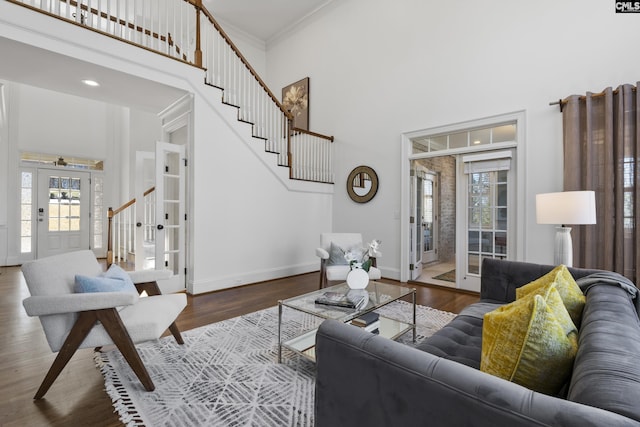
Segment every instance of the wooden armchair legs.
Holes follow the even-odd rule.
[[[134,284],[139,293],[146,291],[147,294],[151,296],[156,295],[161,295],[161,292],[156,281],[151,282],[147,282]],[[170,332],[171,332],[175,339],[180,345],[184,344],[180,331],[175,322],[173,322],[169,327]]]
[[[109,309],[95,310],[80,312],[75,323],[36,394],[33,399],[39,399],[44,396],[90,331],[93,327],[96,321],[100,321],[143,385],[147,391],[153,391],[155,387],[135,348],[133,343],[116,309],[110,307]]]
[[[325,287],[327,283],[326,274],[326,261],[325,259],[321,259],[320,275],[319,288],[320,289],[324,288]]]

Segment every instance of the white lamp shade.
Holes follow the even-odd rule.
[[[596,218],[595,195],[594,191],[569,191],[567,192],[545,193],[536,195],[536,216],[538,224],[596,224]]]

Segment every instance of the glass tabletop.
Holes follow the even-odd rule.
[[[367,301],[361,305],[358,309],[350,308],[345,308],[315,303],[315,300],[328,292],[333,292],[345,294],[351,290],[346,283],[325,288],[299,296],[280,301],[282,305],[320,317],[327,319],[333,319],[345,322],[389,303],[413,293],[415,289],[406,287],[370,281],[367,287],[361,291],[366,291],[365,298]]]

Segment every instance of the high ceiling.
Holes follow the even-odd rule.
[[[302,20],[334,0],[203,0],[204,5],[222,25],[229,24],[258,39],[267,42],[297,24]]]

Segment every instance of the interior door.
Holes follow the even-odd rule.
[[[509,259],[513,250],[512,239],[515,221],[515,162],[510,161],[514,153],[513,149],[474,155],[463,156],[459,168],[461,175],[459,179],[461,191],[458,198],[458,208],[457,215],[464,220],[457,222],[460,231],[458,235],[461,241],[457,265],[462,267],[463,274],[457,276],[457,286],[463,289],[479,291],[483,258]]]
[[[186,246],[185,237],[185,176],[186,166],[184,146],[163,142],[157,142],[155,158],[156,162],[156,222],[155,269],[170,269],[173,273],[172,278],[159,284],[164,292],[175,292],[185,289],[185,250]]]
[[[84,249],[90,249],[90,204],[91,196],[90,173],[75,171],[38,169],[37,242],[37,257],[40,258],[67,252]]]
[[[422,272],[422,259],[423,233],[422,228],[423,190],[423,180],[420,171],[412,167],[410,185],[411,203],[410,226],[410,276],[412,280],[418,279]]]
[[[426,172],[423,181],[423,195],[422,200],[423,204],[422,227],[423,232],[422,247],[422,263],[425,264],[438,261],[438,252],[437,248],[438,240],[438,194],[437,190],[438,184],[437,179],[437,175],[431,172]]]

